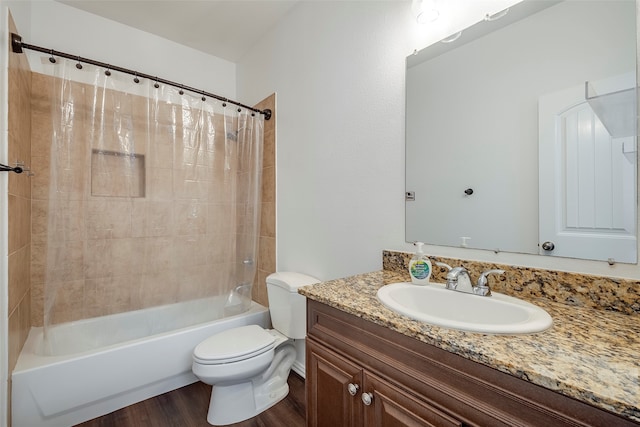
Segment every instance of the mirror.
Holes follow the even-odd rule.
[[[436,43],[406,58],[406,240],[439,245],[630,263],[636,263],[637,188],[636,61],[636,5],[634,0],[554,1],[526,0],[515,5],[501,19],[482,21],[463,31],[455,41]],[[610,118],[626,125],[625,132],[611,130]]]

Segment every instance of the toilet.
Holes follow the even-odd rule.
[[[196,346],[193,353],[192,372],[203,382],[212,386],[212,390],[207,420],[211,425],[224,425],[236,423],[255,416],[282,400],[288,393],[289,389],[287,381],[292,365],[296,362],[296,346],[294,340],[303,340],[306,336],[306,298],[296,292],[299,287],[320,282],[316,279],[303,274],[291,272],[278,272],[268,276],[266,281],[270,312],[273,329],[266,330],[256,324],[234,328],[213,335]]]

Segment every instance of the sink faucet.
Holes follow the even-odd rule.
[[[461,266],[453,268],[447,264],[439,262],[435,262],[436,265],[447,268],[449,270],[446,277],[446,288],[452,290],[469,293],[481,296],[491,296],[491,291],[488,285],[487,275],[492,274],[502,274],[506,271],[499,269],[493,269],[483,272],[478,279],[476,286],[472,285],[469,273],[466,268]]]
[[[446,288],[452,290],[459,290],[465,292],[472,291],[471,279],[468,271],[465,267],[459,266],[460,267],[450,268],[450,269],[446,277],[447,279]],[[460,289],[457,288],[460,286]]]

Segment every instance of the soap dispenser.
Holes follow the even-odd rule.
[[[410,261],[409,266],[409,272],[411,276],[412,283],[421,285],[428,284],[432,270],[432,265],[429,257],[424,254],[422,250],[423,242],[415,242],[414,244],[418,249]]]

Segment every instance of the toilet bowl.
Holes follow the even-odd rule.
[[[319,282],[315,278],[298,273],[280,272],[267,277],[267,285],[273,329],[266,330],[256,325],[251,325],[230,329],[207,338],[194,349],[192,371],[203,382],[213,386],[207,418],[211,425],[224,425],[236,423],[253,417],[279,402],[288,394],[289,389],[287,381],[292,366],[296,360],[295,340],[303,340],[306,335],[306,299],[297,293],[298,287]]]

